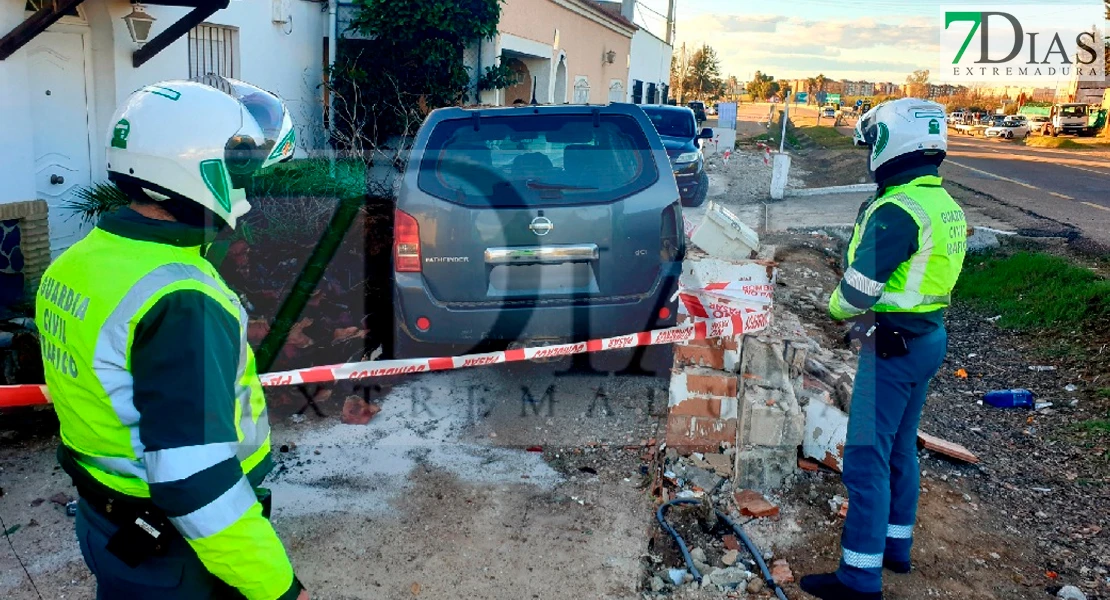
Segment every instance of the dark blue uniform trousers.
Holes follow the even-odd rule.
[[[885,359],[866,349],[861,351],[854,385],[844,457],[843,480],[847,488],[850,505],[842,536],[842,557],[837,575],[842,583],[860,592],[878,592],[882,588],[882,560],[909,561],[919,494],[920,476],[917,455],[917,430],[927,394],[928,383],[941,366],[947,347],[947,334],[943,327],[933,332],[908,341],[910,352],[905,356]]]
[[[79,500],[76,522],[76,531],[81,552],[89,568],[97,579],[97,600],[242,600],[244,596],[208,572],[188,543],[179,536],[172,537],[165,555],[151,557],[133,569],[105,549],[109,540],[118,530],[117,526],[91,508],[84,500]]]

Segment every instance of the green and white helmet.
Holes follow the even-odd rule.
[[[110,179],[141,187],[152,199],[159,200],[176,197],[199,204],[219,217],[231,227],[251,208],[246,198],[245,185],[253,174],[266,167],[293,158],[295,139],[292,121],[282,100],[274,94],[240,81],[210,75],[193,81],[175,80],[149,85],[132,94],[115,114],[106,154]]]
[[[866,145],[870,148],[869,168],[873,172],[883,165],[898,157],[917,152],[928,154],[947,153],[947,137],[946,114],[943,106],[934,102],[915,98],[904,98],[882,103],[865,113],[857,123],[854,136],[857,145]]]

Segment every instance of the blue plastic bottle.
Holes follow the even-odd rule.
[[[1029,390],[1023,389],[1013,389],[1007,390],[992,391],[987,393],[984,398],[985,402],[995,407],[1004,408],[1034,408],[1034,396]]]

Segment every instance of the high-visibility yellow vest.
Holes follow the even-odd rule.
[[[922,176],[907,184],[888,188],[882,197],[872,202],[856,225],[848,250],[848,263],[854,262],[855,254],[870,218],[878,208],[890,204],[898,205],[914,220],[918,228],[918,249],[912,258],[899,266],[886,283],[878,302],[871,308],[876,312],[926,313],[947,307],[951,302],[951,294],[962,270],[966,252],[967,225],[964,211],[941,186],[941,178],[934,176]]]
[[[241,513],[213,516],[200,509],[192,522],[170,517],[211,572],[241,591],[247,598],[272,600],[286,593],[293,581],[292,567],[271,525],[261,515],[261,509],[248,482],[260,483],[270,467],[270,430],[264,395],[257,375],[254,355],[247,342],[247,315],[240,302],[210,263],[203,258],[200,246],[182,247],[119,236],[97,227],[55,261],[45,273],[36,298],[36,320],[40,325],[45,377],[60,423],[61,440],[79,467],[102,484],[120,494],[140,498],[151,498],[148,475],[154,470],[139,435],[139,413],[134,402],[131,347],[137,324],[166,294],[186,290],[203,293],[231,315],[241,332],[240,353],[233,401],[238,442],[232,448],[246,479],[226,494],[236,494]],[[204,352],[203,348],[183,348],[181,352]]]

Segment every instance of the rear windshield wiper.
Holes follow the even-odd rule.
[[[597,190],[597,187],[572,185],[571,184],[549,183],[532,180],[526,180],[526,185],[529,189],[542,190],[570,190],[593,191]]]

